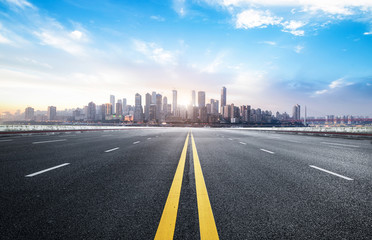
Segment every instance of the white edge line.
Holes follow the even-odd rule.
[[[274,152],[264,149],[260,149],[260,150],[271,154],[276,154]]]
[[[58,140],[50,140],[46,141],[32,142],[32,144],[36,144],[47,143],[58,142],[65,141],[68,139],[62,139]]]
[[[135,141],[137,142],[133,142],[133,144],[137,144],[141,142],[139,141]]]
[[[241,144],[246,145],[246,143],[244,142],[238,142]]]
[[[27,177],[32,177],[48,171],[54,170],[54,169],[62,167],[71,164],[69,163],[66,163],[59,165],[43,170],[24,176]]]
[[[334,175],[339,177],[350,181],[354,180],[354,179],[338,174],[322,168],[312,165],[308,165],[311,167],[327,173]]]
[[[146,139],[148,140],[152,139],[150,138],[150,137]]]
[[[117,150],[120,148],[118,147],[111,149],[105,151],[106,153]]]
[[[6,139],[8,140],[0,140],[0,142],[9,142],[14,140]]]
[[[340,146],[353,147],[358,148],[361,146],[351,145],[338,143],[326,142],[320,142],[323,144],[332,145]]]

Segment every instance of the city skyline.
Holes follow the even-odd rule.
[[[1,0],[0,33],[0,112],[23,110],[28,106],[44,109],[51,105],[64,109],[84,105],[91,101],[106,103],[107,96],[126,97],[129,104],[134,104],[134,94],[138,92],[143,96],[150,89],[169,98],[167,102],[172,103],[172,90],[177,89],[177,100],[180,105],[191,101],[191,91],[205,91],[207,100],[212,99],[220,100],[220,87],[225,85],[228,90],[228,104],[249,105],[274,111],[291,113],[293,105],[307,106],[308,116],[341,115],[363,115],[372,116],[372,64],[370,60],[372,49],[372,1],[359,0],[348,3],[344,1],[256,1],[252,0],[230,1],[182,1],[146,2],[90,1],[73,1]]]

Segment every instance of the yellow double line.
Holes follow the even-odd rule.
[[[155,240],[164,240],[173,239],[176,223],[179,202],[183,177],[185,163],[189,139],[189,135],[188,133],[181,155],[179,162],[168,196],[158,227],[155,237]],[[191,134],[192,145],[195,175],[195,181],[197,197],[198,213],[199,221],[200,237],[202,240],[219,239],[217,230],[205,183],[196,147],[193,135]]]

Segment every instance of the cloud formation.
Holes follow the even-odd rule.
[[[282,32],[287,32],[295,36],[305,36],[305,28],[311,30],[316,26],[321,27],[327,25],[331,21],[335,21],[357,15],[365,16],[364,18],[360,18],[359,21],[371,21],[372,17],[369,17],[372,12],[372,1],[368,0],[355,0],[351,1],[347,0],[266,0],[205,0],[208,4],[221,6],[229,12],[235,20],[235,24],[236,28],[250,29],[253,28],[265,28],[270,25],[282,28]],[[287,14],[283,11],[275,13],[272,11],[284,8],[288,8]],[[313,22],[312,26],[307,26],[306,22],[311,20]]]
[[[176,54],[171,51],[165,49],[155,43],[151,42],[147,42],[139,40],[133,40],[135,50],[142,54],[148,58],[159,64],[168,64],[173,65],[177,64],[176,59]]]

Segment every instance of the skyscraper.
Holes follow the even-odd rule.
[[[161,121],[162,109],[162,96],[161,94],[157,94],[156,97],[156,119],[159,123]]]
[[[168,114],[167,104],[168,106],[167,98],[165,95],[163,98],[163,112],[164,120],[165,120]]]
[[[173,90],[172,93],[173,91],[173,96],[172,109],[173,107],[172,111],[174,115],[175,115],[177,108],[177,90]]]
[[[211,114],[216,115],[218,115],[219,103],[219,101],[214,99],[211,99]]]
[[[226,97],[227,99],[226,92],[226,87],[222,87],[221,92],[221,114],[223,110],[223,107],[226,106]]]
[[[152,99],[151,104],[156,104],[156,93],[154,90],[152,93]]]
[[[106,103],[105,106],[105,111],[106,109],[105,115],[112,115],[113,114],[112,111],[112,104],[110,103]]]
[[[123,114],[124,116],[127,115],[128,111],[127,103],[127,99],[125,98],[123,98],[122,106],[123,108]]]
[[[112,109],[111,108],[111,113],[114,114],[115,114],[115,96],[114,95],[110,95],[110,101]]]
[[[47,118],[49,121],[54,120],[56,120],[56,107],[54,106],[48,106],[47,117]]]
[[[96,104],[93,102],[89,102],[88,105],[86,119],[88,121],[93,121],[95,120],[96,112]]]
[[[30,107],[27,107],[25,110],[25,120],[32,121],[30,120],[34,120],[34,108]]]
[[[135,103],[134,116],[133,121],[136,122],[142,122],[143,120],[143,110],[141,100],[141,95],[138,93],[136,93],[135,96]]]
[[[299,104],[295,104],[297,105],[293,106],[292,115],[293,120],[300,120],[300,106]]]
[[[123,110],[121,101],[117,100],[119,101],[116,103],[116,117],[121,117],[123,114]]]
[[[146,92],[145,99],[145,121],[148,121],[149,120],[149,116],[150,106],[152,101],[152,97],[151,94],[147,93]]]
[[[196,95],[195,90],[192,90],[192,104],[191,102],[192,106],[196,106]]]
[[[205,97],[206,99],[205,95],[205,92],[203,91],[199,91],[198,94],[198,106],[199,108],[204,107],[205,107],[205,102],[206,104]]]

